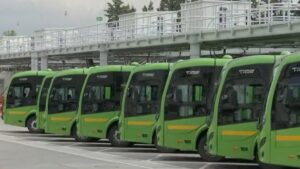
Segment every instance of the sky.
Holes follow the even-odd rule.
[[[97,23],[96,18],[98,16],[104,16],[106,7],[106,2],[110,2],[112,0],[0,0],[0,34],[6,30],[16,30],[18,35],[32,35],[33,31],[45,28],[51,28],[72,27],[93,25]],[[150,0],[122,0],[127,4],[133,5],[140,12],[143,6],[149,4]],[[160,0],[152,0],[156,9],[159,5]],[[65,16],[66,10],[67,12],[67,16]]]

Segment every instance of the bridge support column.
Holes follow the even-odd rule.
[[[40,62],[41,64],[40,63],[41,69],[41,70],[45,70],[48,69],[48,56],[43,56],[42,58],[41,56],[41,60]]]
[[[39,68],[38,62],[38,58],[36,54],[32,54],[31,57],[31,70],[38,70]]]
[[[108,64],[108,51],[100,51],[100,66],[103,66]]]
[[[193,58],[197,58],[201,57],[201,47],[200,43],[191,43],[190,46],[190,58],[192,59]]]

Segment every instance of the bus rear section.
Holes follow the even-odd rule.
[[[84,82],[86,78],[86,74],[85,69],[76,69],[64,71],[53,78],[51,85],[49,95],[47,100],[46,109],[46,120],[45,131],[48,133],[58,134],[63,135],[77,137],[77,132],[75,120],[77,114],[78,108],[79,99]]]
[[[38,132],[36,125],[36,118],[35,114],[37,109],[37,100],[39,89],[43,79],[47,73],[44,72],[30,71],[28,72],[18,73],[13,77],[8,90],[7,93],[4,104],[4,111],[3,115],[5,124],[8,124],[16,126],[27,127],[30,132]]]

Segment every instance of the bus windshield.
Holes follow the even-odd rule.
[[[66,112],[73,111],[77,111],[78,104],[81,91],[86,75],[68,75],[70,76],[66,76],[55,78],[52,85],[49,98],[48,105],[48,112],[49,114]]]
[[[7,98],[7,108],[15,108],[25,106],[29,106],[36,105],[37,97],[37,95],[39,91],[40,86],[44,77],[42,76],[27,76],[29,77],[24,77],[14,78],[11,83],[8,91]]]
[[[219,76],[221,71],[221,67],[208,66],[204,67],[200,67],[187,68],[176,70],[173,74],[168,90],[165,100],[165,120],[193,117],[204,116],[208,115],[212,100],[214,87],[215,82]]]
[[[221,95],[220,99],[219,110],[219,124],[224,125],[241,123],[250,122],[256,122],[261,115],[263,106],[263,103],[266,96],[266,89],[269,83],[270,77],[272,72],[273,64],[262,64],[258,65],[244,66],[234,68],[229,71],[224,84]]]
[[[91,75],[88,80],[87,84],[84,91],[82,105],[82,113],[85,114],[104,112],[116,111],[120,109],[120,102],[124,87],[128,79],[129,73],[130,72],[111,72],[109,73],[100,73]]]
[[[157,114],[159,111],[160,102],[164,87],[166,79],[168,75],[168,70],[157,70],[153,71],[147,71],[134,74],[129,85],[127,96],[125,104],[125,116],[130,116],[150,114]]]
[[[281,75],[279,79],[279,83],[277,85],[274,97],[272,109],[272,128],[277,130],[280,129],[285,129],[289,128],[298,127],[300,126],[300,63],[294,63],[287,66]]]
[[[48,91],[51,83],[52,78],[47,78],[44,83],[41,89],[41,93],[39,103],[39,111],[43,112],[44,110],[45,112],[45,108]]]

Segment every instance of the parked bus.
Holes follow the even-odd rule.
[[[44,79],[41,85],[41,88],[38,95],[37,107],[36,116],[36,124],[38,129],[42,131],[40,132],[44,132],[45,128],[46,114],[45,115],[46,103],[47,97],[49,90],[50,85],[54,75],[54,72],[50,73],[49,73]]]
[[[281,62],[274,67],[273,80],[270,86],[265,108],[264,115],[259,121],[258,127],[260,131],[258,142],[258,156],[261,163],[290,167],[300,167],[300,54],[293,54],[283,58]]]
[[[108,138],[110,142],[113,146],[125,146],[126,142],[122,142],[116,137],[116,133],[118,128],[118,117],[120,113],[121,102],[123,94],[124,89],[131,71],[135,66],[102,66],[100,67],[95,67],[90,69],[87,74],[87,79],[83,86],[83,90],[81,94],[80,98],[77,121],[78,134],[83,137],[104,138]]]
[[[58,134],[68,136],[72,136],[78,140],[82,139],[77,135],[76,118],[78,109],[79,99],[82,89],[84,81],[85,81],[88,69],[70,69],[72,70],[67,70],[56,73],[52,80],[47,98],[45,114],[46,118],[45,127],[45,132],[48,133]]]
[[[119,121],[119,132],[121,140],[133,143],[143,143],[150,144],[155,143],[156,127],[156,123],[159,113],[159,108],[162,94],[169,71],[171,65],[167,63],[154,63],[152,64],[146,64],[135,68],[132,72],[129,78],[124,94],[121,111],[121,115]]]
[[[28,71],[17,73],[13,76],[4,100],[4,109],[3,113],[4,119],[5,124],[8,124],[16,126],[27,127],[30,132],[37,132],[41,131],[37,128],[36,123],[37,100],[40,86],[45,76],[51,73],[51,71]]]
[[[231,56],[225,56],[221,58],[216,59],[212,58],[203,58],[181,61],[175,64],[170,71],[162,97],[162,101],[157,128],[158,137],[157,138],[159,147],[163,147],[187,151],[198,151],[203,159],[210,161],[215,161],[220,160],[220,157],[208,155],[205,148],[206,142],[206,134],[207,130],[206,119],[210,112],[210,108],[212,104],[214,90],[222,68],[227,62],[231,60]]]
[[[210,154],[229,158],[251,160],[255,159],[257,152],[257,139],[258,135],[257,124],[258,120],[262,115],[264,104],[271,79],[274,65],[277,57],[269,55],[261,55],[255,56],[245,57],[233,60],[223,69],[213,107],[212,115],[209,120],[210,125],[207,136],[208,142],[208,149]],[[279,60],[282,56],[278,56]]]

